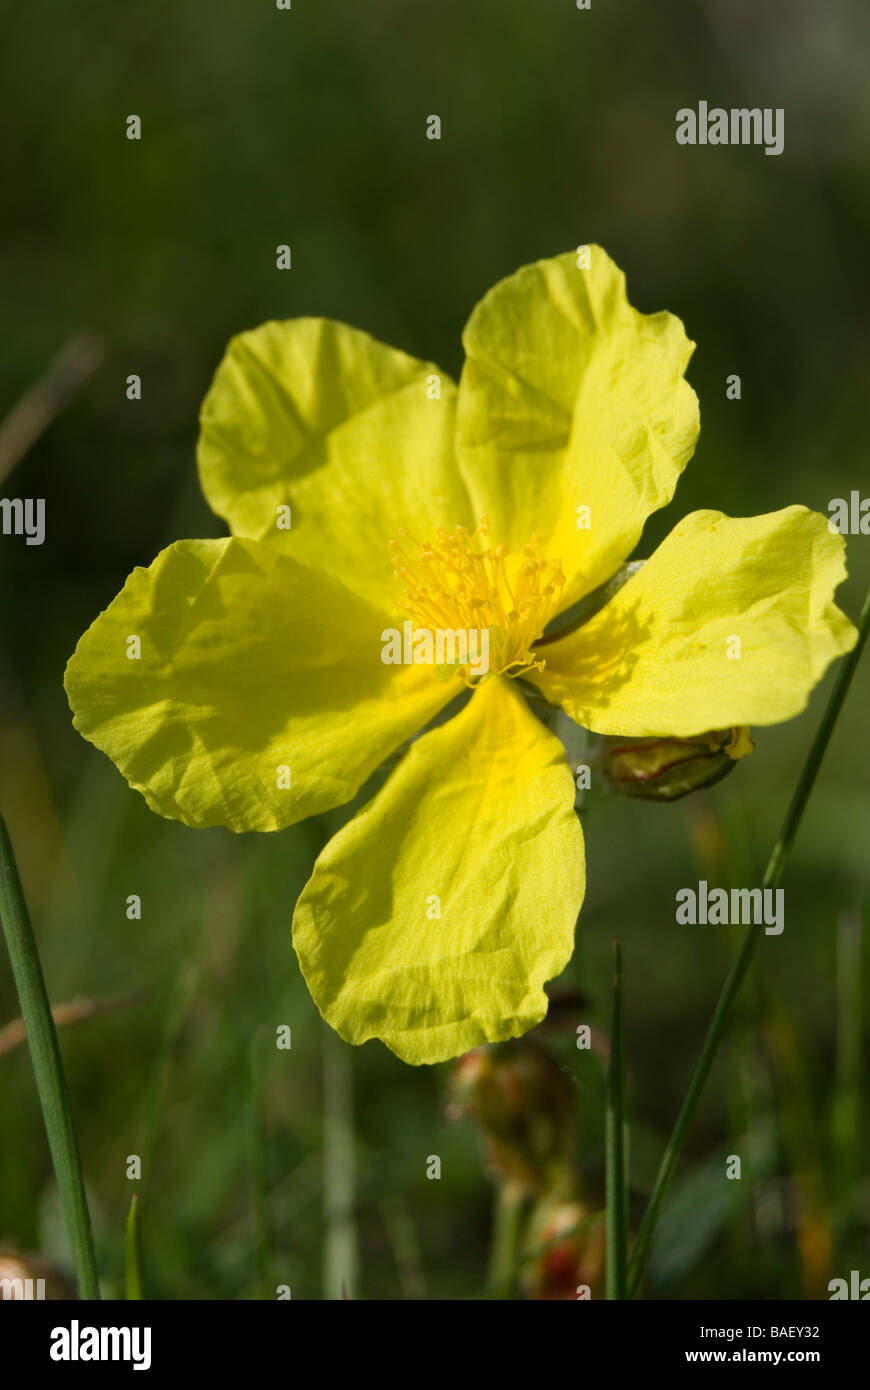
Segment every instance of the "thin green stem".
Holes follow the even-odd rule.
[[[4,820],[0,814],[0,914],[19,999],[65,1221],[74,1260],[81,1298],[91,1300],[100,1298],[92,1231],[66,1078],[37,947],[9,835]]]
[[[510,1300],[516,1297],[517,1274],[523,1229],[528,1211],[528,1202],[523,1192],[510,1183],[497,1186],[489,1274],[490,1297],[495,1300]]]
[[[141,1229],[139,1214],[140,1206],[139,1195],[135,1192],[132,1197],[125,1230],[124,1255],[126,1297],[128,1301],[138,1301],[144,1298],[143,1290],[144,1284],[142,1262]]]
[[[606,1175],[606,1295],[608,1299],[625,1299],[627,1295],[627,1203],[625,1083],[623,1032],[622,975],[620,942],[613,940],[613,1005],[610,1055],[608,1068],[605,1143]]]
[[[629,1272],[629,1297],[635,1293],[641,1278],[663,1201],[670,1184],[734,1002],[752,960],[763,929],[762,923],[753,923],[746,932],[724,983],[672,1134],[664,1153],[633,1251]],[[779,883],[818,772],[860,658],[870,627],[870,595],[869,591],[860,614],[856,645],[841,666],[824,714],[808,754],[792,799],[763,875],[762,889],[773,889]]]

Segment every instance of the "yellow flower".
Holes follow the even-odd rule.
[[[155,811],[193,825],[269,832],[349,801],[377,767],[464,692],[464,708],[417,738],[377,795],[325,847],[295,908],[294,943],[308,986],[324,1017],[348,1041],[377,1037],[410,1063],[430,1063],[525,1032],[547,1012],[543,984],[565,968],[585,887],[583,840],[574,808],[574,783],[560,744],[532,714],[512,677],[520,673],[589,730],[629,737],[691,735],[783,720],[799,712],[830,661],[853,646],[856,631],[831,600],[844,571],[843,540],[802,506],[747,520],[704,511],[689,515],[586,624],[541,644],[548,621],[611,578],[636,546],[648,515],[669,501],[697,438],[699,405],[683,375],[693,347],[675,316],[638,314],[627,301],[623,274],[595,247],[586,270],[570,254],[525,267],[484,296],[464,332],[466,359],[458,389],[443,372],[339,323],[314,318],[268,324],[233,339],[203,406],[198,457],[204,495],[233,532],[231,539],[177,542],[140,570],[82,638],[67,670],[66,685],[78,730],[111,757]],[[485,628],[492,637],[487,675],[466,665],[384,664],[383,633],[406,622],[412,630]]]

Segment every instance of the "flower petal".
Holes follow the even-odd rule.
[[[493,538],[516,550],[535,532],[543,539],[548,556],[561,558],[568,582],[563,598],[565,607],[609,578],[638,542],[646,517],[671,499],[679,476],[694,449],[699,427],[698,400],[683,376],[693,348],[680,320],[666,312],[643,316],[627,302],[624,276],[600,247],[592,246],[590,269],[579,269],[574,253],[530,264],[496,285],[476,307],[463,334],[467,358],[460,381],[457,421],[457,452],[477,513],[489,513]],[[587,519],[577,508],[590,508],[590,527],[577,525]]]
[[[533,717],[512,682],[490,677],[455,718],[420,737],[371,804],[344,827],[325,848],[298,903],[294,920],[294,943],[308,986],[325,1019],[348,1041],[359,1043],[376,1036],[408,1063],[434,1063],[484,1043],[518,1036],[547,1013],[543,983],[560,973],[572,953],[575,923],[585,888],[583,838],[574,809],[574,785],[559,742]],[[440,918],[428,917],[439,900]]]
[[[595,732],[630,736],[663,735],[686,737],[730,726],[775,724],[799,713],[830,662],[853,647],[857,630],[832,601],[833,592],[845,575],[843,539],[830,533],[826,518],[796,505],[771,514],[735,519],[714,511],[698,511],[683,518],[646,563],[587,625],[557,642],[538,646],[547,666],[533,678],[548,699],[563,706],[574,720]]]
[[[279,541],[297,558],[335,574],[353,590],[392,613],[398,593],[388,544],[403,526],[426,540],[438,525],[467,525],[472,521],[466,491],[454,462],[453,445],[456,387],[440,369],[384,345],[363,332],[327,319],[306,318],[269,323],[232,339],[202,406],[198,459],[202,488],[209,503],[237,535]],[[292,530],[278,529],[279,507],[291,508]],[[441,399],[428,399],[430,378],[439,377]]]
[[[459,682],[438,683],[430,668],[387,666],[381,662],[383,615],[328,575],[302,565],[275,547],[248,540],[181,541],[162,552],[148,569],[135,569],[122,591],[82,637],[68,665],[65,682],[77,729],[110,757],[155,812],[197,827],[223,825],[237,831],[278,829],[349,800],[382,760],[456,695]],[[131,637],[138,637],[142,655],[128,657]]]

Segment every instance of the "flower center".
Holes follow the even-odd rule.
[[[488,546],[490,522],[485,515],[472,535],[463,527],[437,527],[434,541],[421,543],[402,528],[399,533],[402,540],[390,541],[396,578],[403,586],[404,600],[397,605],[418,627],[437,632],[461,630],[487,635],[488,668],[492,673],[516,676],[545,664],[531,649],[558,607],[565,580],[560,561],[542,558],[540,538],[534,534],[519,552],[508,552],[503,545]],[[459,667],[457,672],[469,685],[474,683],[467,664]]]

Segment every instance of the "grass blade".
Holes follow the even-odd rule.
[[[142,1261],[141,1230],[139,1214],[139,1194],[133,1193],[125,1230],[124,1253],[126,1297],[128,1301],[138,1301],[144,1298],[143,1289],[144,1285]]]
[[[27,1037],[62,1208],[74,1261],[81,1298],[96,1301],[100,1296],[92,1231],[68,1090],[55,1027],[36,944],[7,827],[0,814],[0,912]]]
[[[613,1007],[610,1056],[608,1069],[605,1144],[606,1180],[606,1298],[624,1300],[627,1296],[627,1235],[628,1189],[626,1165],[626,1124],[621,951],[618,940],[613,943]]]

